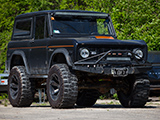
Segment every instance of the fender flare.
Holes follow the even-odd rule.
[[[9,60],[8,69],[9,71],[11,68],[10,69],[11,65],[11,61],[14,55],[20,55],[22,57],[26,70],[27,74],[30,74],[29,69],[27,62],[27,60],[24,52],[20,50],[16,51],[14,51],[11,56]]]
[[[60,53],[64,55],[66,60],[67,64],[72,67],[73,65],[73,63],[70,56],[68,51],[64,48],[59,48],[55,50],[52,54],[49,61],[49,68],[51,65],[52,60],[56,54]]]

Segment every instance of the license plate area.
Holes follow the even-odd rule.
[[[111,73],[113,76],[114,77],[124,77],[128,75],[128,68],[124,68],[126,67],[122,68],[111,68]]]

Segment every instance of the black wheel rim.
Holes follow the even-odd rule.
[[[59,78],[57,74],[53,74],[51,77],[49,85],[50,87],[49,91],[50,89],[49,93],[50,91],[50,95],[52,99],[52,100],[56,101],[58,98],[60,91],[60,87]]]
[[[11,89],[9,89],[11,97],[13,98],[11,99],[16,99],[17,98],[19,89],[18,84],[18,80],[16,76],[14,74],[11,78],[10,82],[10,86],[8,87]]]

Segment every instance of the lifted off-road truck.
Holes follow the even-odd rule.
[[[23,14],[16,17],[11,41],[8,45],[7,60],[7,68],[10,74],[8,80],[8,91],[10,103],[15,107],[30,106],[33,101],[36,88],[42,87],[46,87],[48,99],[52,108],[60,108],[73,107],[75,103],[79,106],[88,107],[94,105],[99,96],[107,92],[112,88],[113,88],[117,91],[120,102],[125,107],[143,107],[148,100],[150,85],[145,73],[151,68],[151,65],[146,61],[148,52],[146,43],[141,40],[118,40],[109,14],[102,13],[98,12],[84,11],[58,10],[52,10],[48,11],[42,11]]]

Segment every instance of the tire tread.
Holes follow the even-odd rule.
[[[11,72],[15,73],[13,72],[18,72],[19,74],[21,87],[19,88],[20,90],[19,89],[20,95],[20,97],[19,97],[17,102],[16,103],[12,102],[12,98],[10,96],[9,99],[13,107],[27,107],[31,105],[33,101],[34,97],[34,90],[35,92],[34,87],[34,82],[30,81],[30,80],[26,72],[26,70],[24,66],[14,66],[11,71]]]

